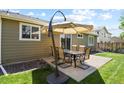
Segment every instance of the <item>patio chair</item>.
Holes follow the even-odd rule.
[[[55,55],[54,51],[53,46],[50,46],[51,50],[51,56],[55,57]],[[56,47],[56,52],[58,60],[59,58],[59,47]]]
[[[79,45],[79,51],[81,51],[85,52],[85,46],[83,45]]]
[[[85,60],[89,59],[90,57],[90,50],[92,49],[88,48],[85,48]]]
[[[77,45],[72,45],[72,49],[73,51],[77,51]]]
[[[79,57],[81,58],[79,58],[80,64],[79,63],[78,67],[84,69],[85,70],[89,68],[90,66],[84,63],[84,61],[90,58],[90,48],[85,48],[85,54]]]
[[[85,46],[83,45],[79,45],[79,48],[77,45],[76,51],[86,52],[85,51]],[[77,60],[80,59],[81,55],[77,55],[76,58]]]
[[[70,50],[74,51],[78,51],[78,45],[72,45],[72,49]],[[72,55],[71,60],[73,60],[74,59]],[[78,55],[76,58],[79,57]]]
[[[58,64],[60,67],[65,68],[72,66],[71,56],[69,55],[64,54],[64,50],[61,48],[59,48],[59,59]]]

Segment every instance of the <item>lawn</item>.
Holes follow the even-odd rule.
[[[79,83],[83,84],[81,83],[90,84],[105,84],[103,83],[110,84],[120,84],[124,83],[124,54],[120,54],[114,53],[104,52],[106,53],[97,54],[97,56],[101,56],[108,57],[112,58],[114,60],[112,60],[99,69],[97,71],[90,75]],[[3,84],[44,84],[48,83],[46,81],[46,77],[49,73],[53,72],[53,69],[50,67],[46,67],[48,68],[33,70],[27,71],[19,73],[14,74],[10,74],[7,76],[1,75],[0,78],[0,83]],[[73,84],[77,83],[77,82],[71,79],[69,79],[68,84]]]

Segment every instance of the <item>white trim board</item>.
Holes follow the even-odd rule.
[[[0,15],[0,65],[1,63],[1,38],[2,26],[2,20]]]
[[[8,75],[6,71],[2,65],[0,65],[0,69],[2,70],[3,74],[7,76]]]
[[[2,62],[1,57],[2,59],[1,54],[1,38],[2,26],[2,20],[0,15],[0,69],[2,70],[2,71],[4,75],[8,75],[6,71],[2,65],[1,64],[2,63],[1,60]]]

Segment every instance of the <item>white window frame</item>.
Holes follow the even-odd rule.
[[[94,39],[94,36],[88,35],[88,46],[94,46],[94,41],[95,43]],[[91,44],[90,37],[91,39],[92,37],[93,41]]]
[[[40,41],[41,39],[40,26],[31,24],[25,23],[20,23],[19,26],[19,40],[26,41]],[[25,25],[33,27],[38,27],[39,29],[39,39],[32,39],[31,38],[27,39],[29,38],[25,39],[27,38],[22,38],[22,25]],[[32,31],[31,30],[31,32],[32,32]]]
[[[78,35],[77,33],[77,39],[78,38],[84,39],[83,38],[83,34],[81,34],[79,35],[82,35],[82,37],[80,37],[78,36],[79,34]]]

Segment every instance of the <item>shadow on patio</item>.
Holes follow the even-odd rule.
[[[46,78],[48,74],[52,73],[53,71],[54,70],[50,67],[46,67],[46,68],[37,69],[32,71],[32,83],[35,84],[47,84]]]
[[[100,74],[98,70],[95,71],[95,72],[90,75],[80,82],[79,83],[72,79],[71,78],[68,82],[68,84],[105,84],[105,82]]]
[[[100,73],[97,69],[96,71],[87,77],[82,81],[81,82],[81,83],[88,84],[105,84],[105,82],[100,74]]]
[[[49,74],[53,72],[53,69],[50,67],[46,67],[48,68],[40,69],[39,69],[32,71],[32,83],[35,84],[47,84],[46,78],[48,75]],[[105,84],[104,80],[103,79],[98,70],[95,71],[95,72],[90,75],[80,82],[76,82],[75,80],[70,78],[68,82],[66,83],[69,84]]]

